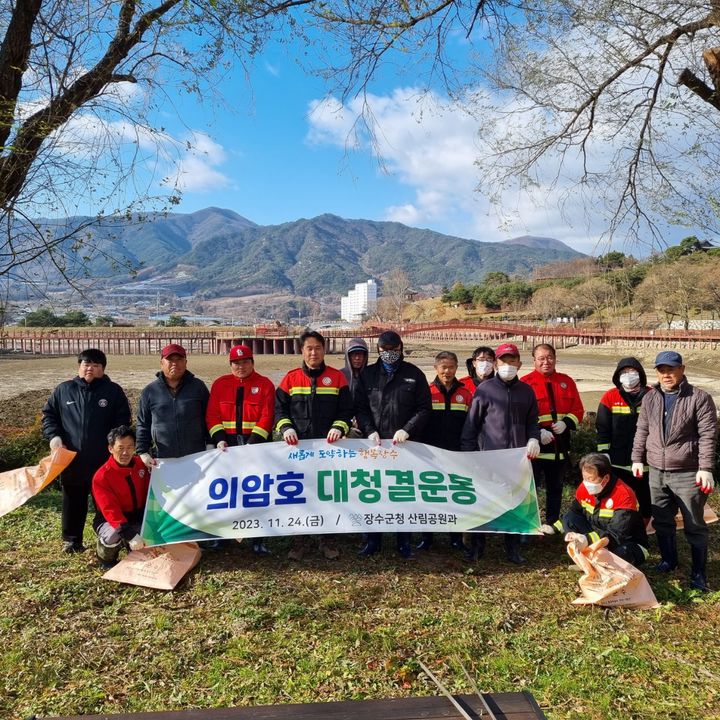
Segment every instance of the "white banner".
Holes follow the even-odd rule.
[[[153,469],[142,534],[148,545],[218,538],[262,537],[299,534],[435,531],[450,532],[470,531],[539,534],[540,522],[532,470],[524,448],[483,452],[452,452],[414,442],[394,446],[385,440],[380,448],[365,440],[343,440],[331,445],[324,440],[302,441],[294,447],[278,442],[208,451],[177,459],[163,460]]]

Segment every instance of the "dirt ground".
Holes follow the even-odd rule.
[[[13,357],[0,357],[0,434],[31,426],[39,418],[42,406],[55,385],[74,376],[77,366],[73,357]],[[644,363],[650,380],[655,380],[651,364],[658,350],[622,347],[576,347],[558,351],[558,370],[569,374],[576,380],[587,410],[595,410],[600,397],[611,384],[610,380],[619,358],[634,355]],[[159,359],[154,356],[110,356],[107,369],[108,376],[123,386],[133,406],[137,403],[141,389],[152,380],[159,367]],[[684,356],[689,380],[711,393],[720,408],[720,368],[716,351],[682,351]],[[461,366],[458,374],[465,375],[464,361],[475,347],[475,343],[463,342],[449,343],[447,347],[408,342],[406,348],[409,360],[420,366],[430,381],[434,375],[432,364],[434,354],[442,349],[451,349],[459,355]],[[187,367],[209,385],[216,377],[229,371],[226,356],[191,355]],[[277,356],[256,356],[256,369],[277,383],[287,371],[300,363],[300,356]],[[533,368],[529,347],[522,351],[523,372]],[[326,356],[327,363],[341,368],[344,361],[340,354]],[[371,362],[377,357],[371,353]]]

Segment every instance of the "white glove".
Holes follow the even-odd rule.
[[[568,542],[575,541],[578,546],[581,550],[588,546],[588,541],[586,536],[580,533],[570,532],[565,535],[565,541]]]
[[[533,459],[537,457],[540,453],[540,444],[537,439],[531,438],[527,444],[527,458]]]
[[[157,465],[157,460],[148,453],[142,453],[139,457],[143,462],[149,470],[150,469]]]
[[[225,451],[228,449],[228,445],[227,441],[222,440],[217,443],[217,449],[221,451]]]
[[[565,422],[560,419],[551,425],[552,430],[555,435],[560,435],[566,431],[567,427]]]
[[[129,542],[129,546],[130,550],[137,550],[141,549],[145,546],[145,542],[139,534],[136,534]]]
[[[549,444],[554,441],[554,434],[546,429],[542,428],[540,430],[540,440],[541,444],[545,445]]]
[[[289,428],[283,432],[283,439],[287,444],[292,446],[297,445],[298,441],[298,435],[294,428]]]
[[[381,445],[381,440],[378,432],[373,432],[368,436],[368,440],[373,444],[379,446]]]
[[[327,435],[327,443],[333,443],[341,439],[343,436],[342,432],[336,428],[331,428]]]
[[[699,487],[700,491],[709,495],[714,490],[714,481],[712,472],[700,470],[696,473],[695,484]]]
[[[634,478],[642,478],[644,473],[644,467],[643,463],[633,462],[631,468],[631,472]]]
[[[64,445],[61,436],[55,436],[50,440],[49,447],[51,452],[63,447]]]
[[[405,442],[410,438],[409,434],[405,430],[401,428],[395,432],[392,442],[394,444],[401,444]]]

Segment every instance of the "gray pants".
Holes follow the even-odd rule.
[[[675,517],[679,508],[683,518],[685,535],[690,545],[703,548],[708,546],[708,530],[703,516],[707,497],[695,484],[696,471],[662,471],[650,466],[649,475],[653,523],[658,535],[674,536],[676,531]]]

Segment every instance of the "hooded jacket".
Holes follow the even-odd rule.
[[[77,456],[61,474],[63,484],[78,485],[86,484],[89,490],[94,472],[108,459],[107,436],[110,430],[121,425],[130,425],[131,415],[129,404],[124,392],[120,386],[110,380],[109,376],[104,375],[90,383],[78,376],[57,386],[43,408],[42,428],[44,438],[50,440],[57,435],[61,438],[65,447],[77,452]]]
[[[607,391],[602,397],[598,406],[596,421],[598,452],[608,453],[613,466],[629,470],[632,462],[631,455],[638,419],[643,398],[651,388],[647,386],[647,377],[642,365],[635,357],[628,357],[620,360],[612,377],[612,381],[615,387]],[[620,382],[620,371],[628,366],[638,371],[640,380],[635,392],[626,391]]]
[[[156,379],[144,388],[141,394],[137,416],[137,454],[152,452],[155,456],[161,458],[175,458],[199,452],[205,451],[209,438],[205,423],[205,416],[208,404],[209,392],[204,382],[186,369],[173,394],[165,379],[162,371],[157,372]]]
[[[367,367],[369,354],[369,350],[367,344],[363,338],[351,338],[348,343],[345,355],[345,364],[341,371],[347,380],[350,390],[351,395],[353,394],[355,385],[362,371]],[[365,355],[363,364],[356,375],[350,363],[349,353],[352,348],[353,352],[363,349]]]
[[[632,451],[632,462],[645,463],[657,469],[667,471],[691,471],[704,470],[713,472],[715,464],[715,451],[717,428],[717,415],[715,403],[708,393],[691,385],[684,376],[680,384],[667,435],[664,430],[664,394],[659,384],[654,384],[645,396],[639,418]]]

